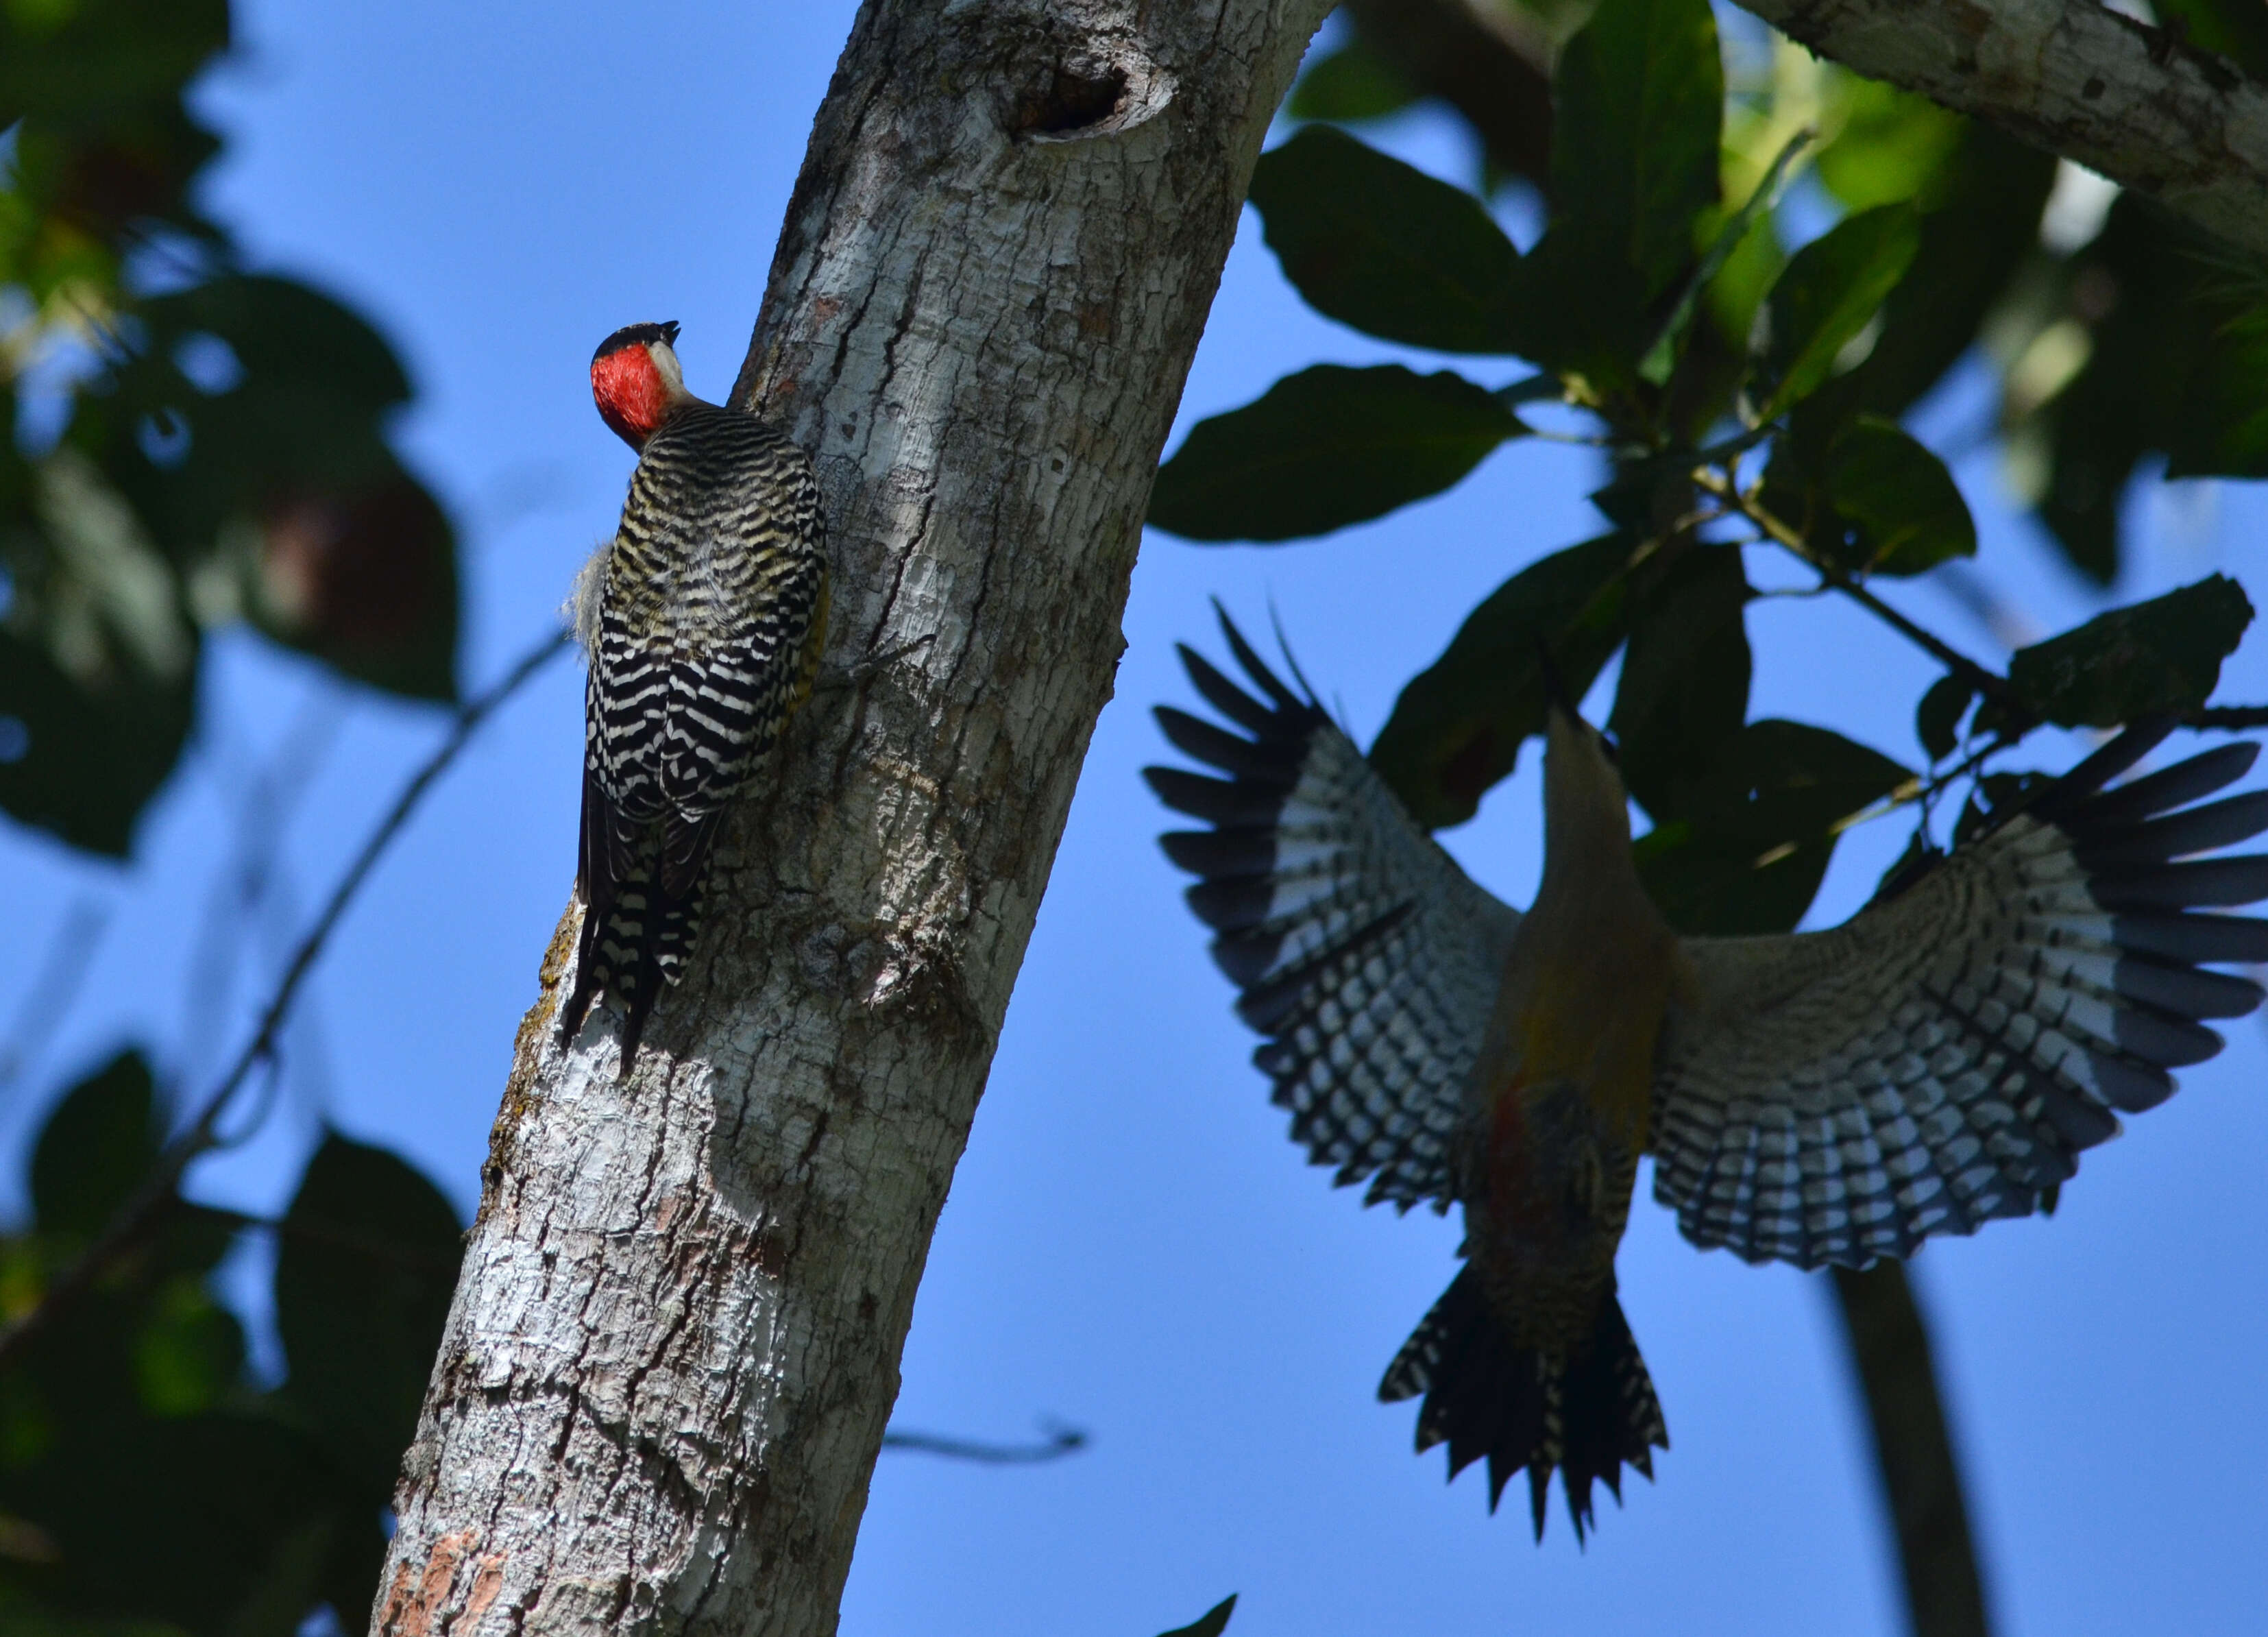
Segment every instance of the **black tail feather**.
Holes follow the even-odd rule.
[[[1582,1349],[1563,1358],[1512,1346],[1490,1310],[1476,1275],[1469,1266],[1461,1272],[1397,1356],[1379,1389],[1381,1400],[1393,1402],[1425,1392],[1416,1430],[1418,1450],[1447,1442],[1450,1478],[1485,1456],[1491,1512],[1513,1474],[1526,1469],[1535,1537],[1542,1539],[1551,1471],[1558,1469],[1579,1544],[1595,1523],[1592,1485],[1602,1481],[1618,1501],[1624,1462],[1652,1478],[1652,1448],[1668,1448],[1668,1434],[1653,1387],[1618,1301],[1610,1290],[1602,1301],[1594,1331]]]

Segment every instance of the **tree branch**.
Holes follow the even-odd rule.
[[[2268,726],[2268,705],[2226,705],[2202,707],[2181,718],[2183,726],[2197,730],[2247,731]]]
[[[2268,91],[2226,60],[2088,0],[1739,0],[1745,8],[1815,51],[1867,76],[1911,90],[2040,148],[2073,159],[2257,256],[2268,255]]]
[[[1055,1461],[1084,1449],[1089,1441],[1086,1433],[1079,1428],[1058,1427],[1042,1442],[1027,1444],[1007,1444],[911,1431],[889,1430],[881,1440],[884,1449],[902,1449],[983,1464],[1034,1464]]]
[[[1701,467],[1692,476],[1697,486],[1721,501],[1821,576],[1822,585],[1855,602],[1970,684],[1978,694],[1997,703],[2017,721],[2036,722],[2036,716],[2005,677],[1965,654],[1876,596],[1865,585],[1818,554],[1798,529],[1770,511],[1727,475]]]
[[[1981,1579],[1970,1541],[1958,1464],[1941,1407],[1927,1331],[1902,1264],[1883,1260],[1863,1271],[1833,1268],[1832,1287],[1848,1338],[1855,1377],[1867,1410],[1881,1480],[1896,1538],[1910,1623],[1914,1637],[1986,1637],[1989,1626]]]

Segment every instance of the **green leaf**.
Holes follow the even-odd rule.
[[[1274,541],[1320,535],[1378,516],[1453,485],[1501,442],[1525,431],[1518,419],[1491,394],[1452,372],[1420,376],[1398,365],[1359,369],[1319,365],[1284,379],[1249,406],[1199,422],[1158,474],[1151,499],[1149,524],[1190,539]]]
[[[32,1154],[29,1181],[34,1220],[40,1233],[90,1239],[99,1234],[148,1177],[163,1142],[160,1119],[151,1073],[140,1051],[129,1049],[70,1089],[48,1117]]]
[[[189,689],[112,676],[85,685],[63,672],[40,648],[9,630],[0,630],[0,805],[15,818],[91,852],[122,858],[129,852],[135,822],[169,775],[187,739],[193,703]]]
[[[1860,336],[1912,261],[1918,245],[1918,222],[1910,206],[1887,205],[1851,217],[1793,255],[1767,299],[1770,331],[1764,366],[1764,378],[1772,384],[1758,410],[1759,419],[1773,419],[1829,380],[1846,348]]]
[[[1358,38],[1304,68],[1284,110],[1292,119],[1359,122],[1385,117],[1400,111],[1418,100],[1418,91],[1387,61]]]
[[[1690,816],[1659,826],[1635,844],[1641,881],[1672,925],[1690,935],[1748,935],[1792,930],[1809,907],[1831,858],[1839,825],[1911,778],[1904,766],[1828,730],[1777,719],[1752,723],[1721,745],[1713,775]]]
[[[2228,59],[2256,80],[2268,81],[2268,10],[2252,0],[2154,0],[2153,11],[2169,33],[2178,26],[2194,63],[2201,53],[2215,53]],[[2230,85],[2216,83],[2215,89],[2228,91]]]
[[[1560,213],[1551,231],[1574,233],[1595,252],[1637,269],[1645,299],[1666,291],[1693,259],[1695,219],[1719,199],[1719,136],[1725,85],[1714,15],[1706,0],[1605,0],[1563,51],[1554,78],[1553,196]]]
[[[239,611],[273,638],[321,659],[347,675],[413,698],[453,700],[459,595],[453,529],[433,496],[405,468],[382,435],[387,411],[409,395],[409,384],[387,342],[361,318],[320,292],[287,279],[232,276],[148,304],[153,345],[118,380],[121,403],[183,424],[188,449],[179,463],[160,468],[122,434],[114,433],[108,465],[139,471],[133,497],[176,559],[196,569],[199,599],[211,617]],[[180,346],[190,342],[225,343],[243,372],[231,389],[212,395],[193,388],[174,362]]]
[[[245,1357],[244,1330],[235,1316],[215,1301],[202,1279],[183,1273],[168,1279],[154,1293],[148,1317],[134,1341],[134,1367],[141,1407],[155,1417],[179,1417],[213,1409],[240,1378]]]
[[[1237,1600],[1236,1594],[1232,1594],[1189,1626],[1162,1633],[1160,1637],[1219,1637],[1226,1628]]]
[[[1638,546],[1631,536],[1618,533],[1561,550],[1534,563],[1501,586],[1468,617],[1441,657],[1405,687],[1368,758],[1420,825],[1432,829],[1471,818],[1487,788],[1512,772],[1521,741],[1543,729],[1545,705],[1538,655],[1545,644],[1569,689],[1580,697],[1622,641],[1626,615],[1624,577]]]
[[[1973,557],[1977,545],[1973,519],[1948,470],[1937,456],[1892,422],[1864,415],[1852,422],[1834,439],[1825,461],[1824,500],[1849,530],[1840,549],[1847,564],[1867,571],[1898,576],[1920,573],[1955,557]]]
[[[1924,203],[1954,161],[1964,138],[1964,119],[1917,94],[1849,72],[1835,71],[1829,77],[1830,96],[1826,119],[1836,133],[1817,154],[1814,167],[1822,182],[1847,211],[1860,211],[1898,202]]]
[[[278,1396],[306,1412],[322,1442],[373,1507],[384,1504],[415,1425],[455,1282],[462,1247],[456,1213],[429,1181],[397,1157],[332,1132],[313,1157],[282,1226],[275,1283],[276,1319],[291,1370]]]
[[[1799,130],[1782,147],[1743,205],[1728,214],[1716,208],[1705,212],[1705,218],[1721,218],[1712,225],[1709,247],[1689,277],[1675,307],[1638,368],[1641,378],[1658,386],[1669,381],[1684,336],[1703,295],[1744,245],[1774,237],[1763,230],[1776,204],[1793,160],[1812,138],[1810,130]]]
[[[1933,763],[1949,756],[1958,744],[1959,724],[1975,697],[1975,689],[1969,681],[1956,674],[1948,674],[1933,683],[1918,704],[1916,716],[1916,736]]]
[[[1742,620],[1749,594],[1738,547],[1701,544],[1685,549],[1666,572],[1649,575],[1633,594],[1629,638],[1609,726],[1620,742],[1623,779],[1631,794],[1658,821],[1685,813],[1708,783],[1719,752],[1746,719],[1752,659]]]
[[[154,331],[167,337],[207,333],[229,343],[247,379],[291,384],[312,395],[340,401],[372,413],[409,400],[411,387],[391,347],[366,320],[329,296],[299,281],[276,276],[234,274],[148,301],[142,310]]]
[[[0,1509],[35,1526],[55,1545],[55,1560],[37,1567],[11,1566],[11,1577],[64,1611],[85,1616],[163,1619],[190,1632],[287,1637],[313,1606],[316,1569],[301,1537],[330,1526],[320,1464],[304,1440],[267,1417],[210,1412],[172,1420],[117,1416],[75,1424],[36,1466],[0,1478]]]
[[[14,0],[0,9],[0,129],[26,115],[87,123],[129,107],[176,95],[213,55],[230,43],[227,0]]]
[[[2165,475],[2168,479],[2201,476],[2268,478],[2268,301],[2242,310],[2220,326],[2202,353],[2176,411]]]
[[[1249,196],[1263,219],[1266,241],[1306,301],[1326,315],[1382,338],[1442,351],[1500,353],[1515,350],[1508,314],[1519,253],[1476,198],[1329,127],[1312,125],[1261,157]]]
[[[2191,382],[2213,346],[2214,306],[2201,285],[2207,249],[2131,194],[2114,203],[2101,235],[2073,260],[2070,275],[2073,312],[2058,332],[2082,325],[2087,362],[2067,385],[2013,436],[2018,447],[2038,446],[2044,431],[2046,460],[2036,497],[2038,512],[2074,567],[2104,586],[2115,580],[2120,564],[2119,509],[2129,479],[2145,453],[2170,446],[2185,416],[2191,417],[2192,446],[2206,441],[2194,417],[2212,410],[2183,409]]]
[[[1923,184],[1917,202],[1922,211],[1919,247],[1911,264],[1881,307],[1881,329],[1867,360],[1815,393],[1811,404],[1830,425],[1861,409],[1896,418],[1927,392],[1973,344],[1988,312],[2003,299],[2019,269],[2037,254],[2038,225],[2056,173],[2056,159],[1973,122],[1962,122],[1962,138],[1940,171]]]
[[[2217,684],[2221,661],[2235,649],[2254,612],[2237,582],[2215,575],[2156,599],[2107,613],[2070,631],[2018,652],[2011,660],[2008,679],[2027,704],[2049,720],[2065,726],[2111,727],[2159,712],[2191,710],[2204,704]]]
[[[1634,391],[1673,312],[1669,294],[1694,262],[1697,235],[1714,213],[1719,196],[1719,149],[1724,85],[1713,15],[1705,0],[1606,0],[1564,51],[1555,77],[1551,173],[1555,215],[1542,241],[1521,264],[1514,302],[1519,352],[1550,369],[1580,380],[1595,401]]]

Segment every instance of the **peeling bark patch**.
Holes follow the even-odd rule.
[[[468,1529],[444,1535],[434,1542],[432,1553],[422,1567],[409,1560],[399,1565],[379,1619],[379,1630],[387,1637],[437,1637],[447,1628],[446,1612],[457,1571],[478,1539],[478,1530]],[[437,1613],[444,1617],[438,1629],[434,1622]]]
[[[504,1558],[500,1554],[491,1554],[482,1558],[466,1604],[465,1611],[468,1620],[477,1620],[494,1603],[503,1589]]]

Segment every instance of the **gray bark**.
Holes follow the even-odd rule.
[[[1161,6],[1129,0],[869,0],[814,129],[735,400],[770,415],[814,453],[828,501],[836,581],[832,669],[923,642],[864,678],[819,694],[724,844],[707,931],[681,984],[663,998],[634,1077],[619,1086],[610,1027],[563,1052],[554,1022],[578,917],[571,908],[542,966],[542,996],[522,1026],[449,1324],[403,1478],[372,1630],[385,1633],[831,1632],[932,1228],[969,1126],[1087,742],[1122,645],[1118,627],[1151,480],[1267,124],[1327,0],[1228,0]]]
[[[1739,0],[1742,6],[1815,51],[1868,77],[1900,85],[2083,165],[2161,203],[2208,232],[2256,254],[2268,254],[2268,88],[2246,77],[2228,60],[2087,0]]]

